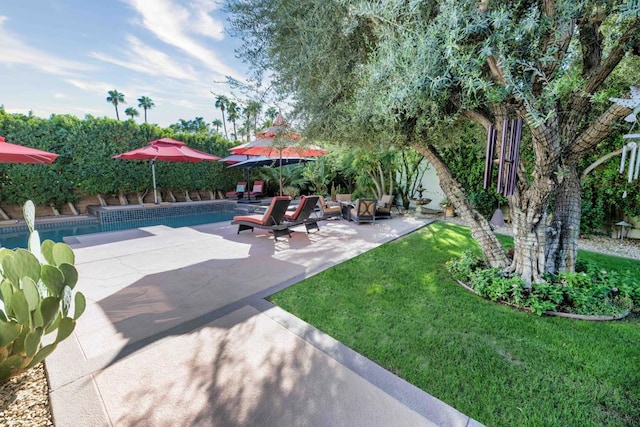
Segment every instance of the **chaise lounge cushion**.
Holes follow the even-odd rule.
[[[272,199],[268,209],[264,215],[257,214],[249,215],[239,215],[234,217],[231,223],[239,225],[237,234],[241,231],[257,228],[268,229],[273,233],[276,240],[278,236],[285,235],[290,235],[290,231],[287,224],[282,223],[291,199],[287,196],[279,196]]]

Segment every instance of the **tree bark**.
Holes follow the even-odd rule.
[[[545,271],[554,273],[564,271],[575,271],[575,263],[577,258],[578,240],[580,227],[581,207],[581,197],[580,178],[575,167],[571,167],[569,172],[563,178],[555,192],[555,197],[553,215],[547,231],[548,243],[546,257]]]

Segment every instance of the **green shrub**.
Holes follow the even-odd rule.
[[[579,263],[575,272],[564,272],[556,275],[548,274],[542,282],[532,284],[530,289],[520,277],[507,274],[496,268],[486,268],[486,262],[476,257],[471,251],[465,251],[459,258],[448,262],[446,267],[455,279],[467,284],[479,295],[491,300],[529,309],[540,316],[546,311],[559,311],[587,315],[619,315],[640,305],[640,286],[629,272],[608,272],[593,264]]]
[[[34,229],[35,208],[31,200],[24,204],[24,217],[30,230],[29,250],[21,249],[11,250],[4,248],[0,249],[0,334],[0,383],[31,368],[39,363],[55,350],[57,344],[68,337],[73,331],[76,321],[84,310],[86,303],[83,293],[77,292],[73,296],[72,291],[77,282],[78,274],[74,266],[75,258],[73,252],[67,245],[47,240],[40,245],[39,234]],[[51,339],[49,345],[41,346],[42,337],[57,330],[56,339]],[[69,316],[73,297],[75,309],[73,316]]]

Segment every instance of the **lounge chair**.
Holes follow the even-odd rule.
[[[249,193],[249,198],[253,197],[256,198],[259,196],[263,196],[263,193],[264,181],[255,181],[252,189]]]
[[[376,214],[375,212],[376,219],[389,218],[391,217],[391,210],[393,206],[394,196],[386,194],[379,199],[376,209]]]
[[[319,195],[318,204],[321,210],[323,219],[333,218],[337,218],[342,215],[341,206],[339,205],[329,205],[322,196]]]
[[[291,226],[304,225],[308,234],[311,229],[320,230],[317,223],[320,218],[312,218],[311,215],[316,207],[319,197],[317,196],[302,196],[299,204],[294,212],[285,214],[284,223],[291,227]]]
[[[376,215],[376,211],[377,199],[370,199],[358,198],[355,203],[355,207],[350,210],[350,219],[358,223],[359,224],[365,222],[375,222]]]
[[[255,228],[266,229],[273,233],[276,241],[278,237],[286,235],[291,236],[291,232],[287,224],[283,223],[284,217],[291,199],[287,196],[279,196],[273,198],[264,215],[259,214],[234,216],[231,224],[238,224],[238,228],[237,235],[240,231],[247,230],[253,230]]]
[[[235,197],[239,199],[243,197],[245,192],[247,188],[247,183],[245,182],[238,182],[235,190],[230,191],[225,194],[227,198],[231,198]]]

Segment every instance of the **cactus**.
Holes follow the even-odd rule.
[[[83,293],[72,291],[78,281],[78,273],[74,266],[75,256],[70,247],[62,243],[55,243],[47,239],[41,246],[38,232],[34,229],[35,219],[35,209],[32,201],[27,201],[23,209],[25,221],[29,230],[28,250],[0,248],[0,384],[38,364],[54,351],[58,343],[68,337],[73,331],[76,321],[86,308],[86,301]],[[57,331],[55,338],[47,339],[49,344],[42,346],[42,337]],[[72,297],[74,310],[71,317]]]

